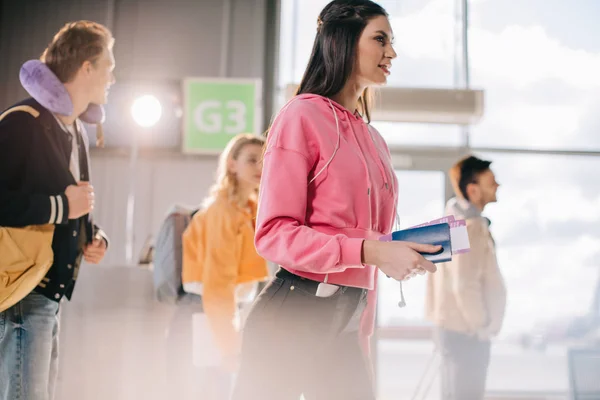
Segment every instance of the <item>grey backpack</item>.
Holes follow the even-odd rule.
[[[156,296],[159,301],[163,303],[174,304],[184,304],[201,303],[201,297],[196,295],[183,292],[182,279],[182,236],[193,216],[199,210],[179,205],[175,205],[169,211],[160,228],[157,235],[154,247],[153,262],[153,277]]]

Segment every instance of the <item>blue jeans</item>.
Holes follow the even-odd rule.
[[[0,313],[0,400],[53,400],[55,385],[58,369],[59,303],[53,301],[40,294],[32,292],[18,303],[10,308]]]

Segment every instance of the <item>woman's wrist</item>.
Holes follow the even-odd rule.
[[[378,241],[370,240],[364,240],[363,243],[361,253],[361,260],[363,264],[370,265],[378,265],[377,254],[378,254],[377,247],[380,243]]]

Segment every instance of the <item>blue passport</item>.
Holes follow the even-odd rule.
[[[422,244],[442,245],[442,247],[437,253],[421,253],[424,257],[426,259],[434,263],[438,263],[451,261],[452,257],[452,252],[450,231],[450,227],[448,223],[440,223],[437,224],[413,228],[393,232],[391,235],[391,240],[398,241],[407,241]]]

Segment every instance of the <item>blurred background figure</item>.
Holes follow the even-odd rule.
[[[497,261],[494,241],[489,230],[490,221],[481,215],[487,204],[496,202],[496,193],[499,186],[490,167],[491,162],[469,156],[456,164],[450,171],[450,178],[455,189],[456,196],[448,201],[445,215],[454,215],[456,219],[466,219],[471,252],[453,256],[452,262],[440,264],[437,274],[428,274],[427,315],[437,328],[437,345],[442,357],[441,376],[443,400],[484,400],[486,378],[490,357],[491,339],[500,333],[504,316],[506,301],[506,289]]]
[[[228,378],[238,367],[241,342],[241,327],[243,320],[239,308],[251,303],[257,293],[258,283],[267,279],[268,274],[266,261],[257,254],[254,244],[255,221],[257,210],[257,199],[262,167],[263,138],[249,134],[243,134],[235,137],[230,141],[220,157],[216,183],[213,187],[201,210],[196,213],[183,235],[183,288],[185,292],[202,296],[203,313],[194,315],[193,331],[194,339],[194,363],[205,369],[203,398],[214,400],[228,399],[229,387]]]

